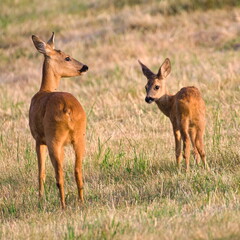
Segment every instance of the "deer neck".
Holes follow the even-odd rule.
[[[44,91],[53,92],[58,88],[60,79],[61,77],[54,72],[54,70],[49,61],[48,58],[45,58],[43,65],[42,74],[42,81],[40,89],[40,91]]]
[[[161,98],[156,101],[156,103],[161,111],[168,117],[170,117],[171,109],[172,111],[173,100],[173,96],[168,94],[169,93],[165,93]]]

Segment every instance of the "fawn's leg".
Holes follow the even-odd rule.
[[[38,161],[39,179],[39,197],[42,197],[44,192],[44,185],[46,176],[45,173],[45,169],[46,151],[46,145],[40,143],[36,141],[36,149]]]
[[[204,131],[199,130],[197,133],[196,138],[196,139],[195,143],[198,151],[204,164],[204,166],[207,170],[208,169],[208,165],[207,164],[205,152],[204,147],[203,139]]]
[[[195,161],[198,166],[200,162],[200,160],[197,148],[195,143],[196,141],[196,128],[190,128],[189,131],[189,133],[191,141],[193,148],[193,152]]]
[[[186,170],[188,173],[189,169],[189,165],[190,151],[190,140],[188,132],[189,124],[188,120],[186,119],[182,119],[181,122],[181,134],[183,141],[183,157],[185,158],[186,164]]]
[[[83,158],[85,150],[85,139],[83,134],[82,136],[80,136],[73,142],[73,146],[75,151],[76,160],[75,161],[75,177],[78,190],[79,201],[80,199],[82,203],[84,203],[83,190],[83,181],[82,166]]]
[[[51,161],[55,170],[56,183],[58,188],[59,188],[61,203],[63,209],[65,208],[65,204],[64,189],[64,183],[63,164],[63,155],[64,157],[63,145],[58,143],[59,144],[55,144],[53,143],[49,145],[48,144],[48,148]]]
[[[180,130],[173,129],[175,140],[175,148],[176,160],[177,166],[180,170],[180,164],[182,156],[181,147],[181,135]]]

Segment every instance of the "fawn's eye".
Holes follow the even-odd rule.
[[[70,57],[66,57],[65,60],[66,61],[71,61]]]
[[[157,90],[159,89],[159,86],[157,84],[154,89]]]

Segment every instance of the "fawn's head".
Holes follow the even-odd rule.
[[[56,50],[54,46],[54,33],[52,33],[52,35],[48,42],[46,43],[38,37],[34,35],[32,35],[32,39],[35,46],[38,51],[44,55],[45,59],[53,71],[55,75],[57,75],[61,77],[71,77],[80,75],[88,70],[88,66],[76,60],[63,52],[59,50]]]
[[[140,65],[141,65],[143,74],[145,75],[148,81],[145,87],[146,89],[146,95],[147,93],[145,100],[147,103],[151,103],[154,101],[156,101],[164,95],[166,94],[165,79],[169,74],[171,70],[171,64],[169,59],[167,58],[166,58],[162,65],[161,65],[157,74],[154,74],[149,68],[139,61]]]

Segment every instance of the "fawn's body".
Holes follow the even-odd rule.
[[[43,72],[41,88],[32,98],[29,113],[29,124],[32,135],[36,141],[36,150],[38,159],[39,175],[39,196],[43,196],[45,177],[45,167],[46,149],[48,148],[51,161],[55,170],[56,180],[60,193],[62,207],[65,208],[64,187],[63,164],[64,150],[64,146],[68,144],[72,144],[76,155],[75,168],[75,175],[78,189],[79,197],[83,203],[83,188],[82,165],[82,161],[85,147],[86,116],[82,107],[76,98],[69,93],[63,92],[55,92],[58,86],[61,77],[74,76],[80,75],[83,72],[87,71],[88,67],[70,57],[58,50],[54,50],[53,40],[54,34],[47,44],[37,37],[33,35],[33,41],[38,51],[44,54],[45,57],[43,67]]]
[[[194,151],[194,157],[198,165],[199,161],[199,154],[206,168],[207,167],[206,158],[204,149],[203,138],[205,127],[205,104],[198,89],[195,87],[184,87],[174,95],[169,95],[166,90],[166,78],[171,70],[170,60],[167,58],[160,68],[158,74],[154,74],[144,65],[140,61],[144,75],[147,77],[148,81],[146,88],[147,95],[145,100],[149,103],[155,101],[159,108],[170,120],[172,124],[175,141],[176,160],[179,168],[182,154],[181,145],[181,140],[183,140],[184,157],[186,161],[186,170],[189,171],[190,147],[190,143],[191,141]]]

